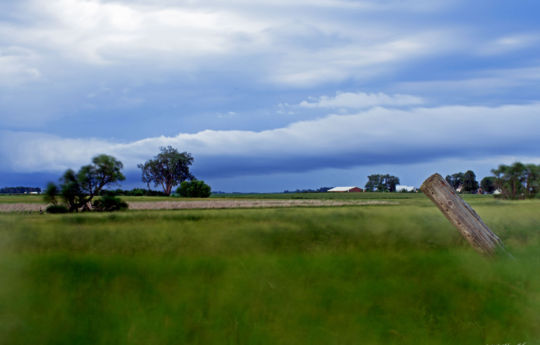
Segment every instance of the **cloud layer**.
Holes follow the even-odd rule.
[[[71,64],[93,68],[122,67],[141,68],[148,74],[152,70],[192,72],[224,63],[236,65],[235,59],[249,57],[253,66],[261,75],[261,81],[290,85],[302,85],[342,80],[351,76],[364,77],[397,62],[445,51],[451,46],[459,43],[456,36],[460,33],[445,28],[421,29],[412,27],[398,30],[388,23],[384,25],[368,18],[371,13],[391,12],[398,8],[407,11],[417,12],[419,1],[389,1],[382,5],[374,1],[342,1],[332,0],[309,2],[262,2],[254,6],[244,1],[221,2],[217,1],[185,2],[181,4],[169,1],[121,1],[53,0],[44,2],[39,0],[24,0],[10,10],[18,14],[17,20],[0,21],[1,48],[8,49],[23,49],[36,58],[30,60],[25,57],[14,57],[15,61],[0,61],[0,65],[13,69],[17,65],[18,74],[12,77],[18,82],[30,82],[27,71],[53,79],[59,67],[65,68]],[[353,11],[364,18],[364,26],[358,26],[349,20],[343,20],[343,11]],[[244,68],[248,67],[243,64],[233,67]],[[437,43],[444,39],[445,45]],[[299,7],[308,11],[298,11]]]
[[[157,137],[126,143],[118,143],[97,139],[68,139],[35,133],[3,132],[0,144],[4,170],[24,172],[47,171],[58,171],[69,167],[74,168],[87,163],[94,154],[105,153],[112,154],[124,162],[128,170],[135,170],[136,164],[155,156],[160,146],[171,145],[194,155],[196,172],[203,177],[220,177],[265,174],[276,172],[300,172],[332,167],[337,168],[386,164],[411,164],[450,158],[472,159],[508,155],[535,155],[540,144],[540,137],[537,132],[537,118],[540,111],[540,104],[493,107],[471,107],[455,106],[401,110],[379,107],[349,115],[331,115],[317,120],[297,122],[283,128],[260,131],[221,131],[207,130],[192,134],[182,133],[174,137]],[[15,148],[7,150],[7,142],[18,142]]]

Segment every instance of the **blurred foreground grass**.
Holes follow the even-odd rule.
[[[471,249],[434,206],[419,195],[409,199],[400,200],[400,205],[310,208],[219,210],[136,211],[113,214],[76,214],[72,215],[0,214],[0,344],[506,344],[540,344],[540,201],[503,202],[484,197],[469,197],[468,201],[499,236],[516,259],[481,257]]]

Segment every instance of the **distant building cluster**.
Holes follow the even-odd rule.
[[[5,187],[0,189],[0,194],[40,194],[41,192],[41,188],[37,187],[24,187],[20,186],[18,187]]]
[[[417,192],[417,188],[413,186],[401,185],[397,185],[396,188],[396,192]]]

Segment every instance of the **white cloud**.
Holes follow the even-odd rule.
[[[336,82],[349,78],[363,80],[389,73],[402,64],[415,59],[425,58],[458,49],[459,46],[464,44],[465,40],[460,41],[458,32],[446,30],[417,32],[401,32],[395,27],[380,28],[374,24],[366,28],[345,26],[338,33],[347,37],[346,42],[337,42],[326,47],[318,47],[310,49],[300,46],[287,51],[286,58],[276,61],[275,71],[269,73],[268,78],[272,82],[304,87],[329,82]],[[334,30],[341,26],[335,25]]]
[[[72,64],[89,68],[112,66],[118,69],[138,67],[139,77],[145,74],[156,75],[157,71],[177,71],[190,72],[224,64],[241,70],[252,69],[257,79],[278,84],[305,86],[353,78],[363,78],[387,72],[395,65],[413,58],[425,57],[452,49],[463,42],[461,33],[449,29],[402,27],[396,24],[363,18],[361,26],[356,21],[342,20],[342,16],[328,15],[327,6],[338,12],[353,10],[360,14],[371,11],[393,12],[397,8],[415,11],[425,5],[426,1],[360,1],[328,0],[292,2],[287,1],[254,3],[245,1],[207,1],[197,2],[149,1],[115,2],[92,0],[27,0],[19,8],[20,21],[0,22],[0,34],[5,44],[22,46],[35,51],[47,67],[56,70],[63,70]],[[290,7],[306,8],[311,11],[298,11]]]
[[[298,104],[302,107],[311,108],[356,108],[358,109],[376,106],[397,106],[418,105],[424,103],[423,99],[417,96],[402,94],[396,94],[390,95],[382,93],[346,92],[337,92],[335,96],[322,96],[316,99],[305,100]]]
[[[175,5],[162,6],[111,2],[76,0],[54,0],[45,2],[37,0],[32,0],[25,8],[25,16],[32,17],[33,22],[23,26],[16,23],[11,24],[5,23],[0,26],[0,32],[15,41],[30,46],[38,47],[45,53],[55,52],[61,56],[84,61],[90,64],[103,64],[123,62],[141,58],[159,58],[164,55],[169,59],[179,59],[206,55],[227,53],[236,50],[241,40],[251,40],[256,38],[256,34],[268,26],[262,18],[253,19],[224,9],[209,11],[202,8],[192,8]]]
[[[35,66],[37,58],[33,52],[24,48],[13,46],[2,48],[0,45],[0,85],[11,86],[18,85],[38,80],[41,78],[41,71]]]
[[[519,33],[521,34],[508,35],[502,36],[495,39],[487,42],[479,46],[478,53],[482,55],[493,55],[506,53],[531,47],[537,45],[540,40],[539,33]]]
[[[257,132],[251,131],[219,131],[207,130],[192,134],[180,134],[174,137],[156,137],[128,143],[117,143],[94,139],[68,139],[32,133],[4,132],[0,138],[0,154],[6,170],[21,172],[60,170],[70,167],[75,168],[90,161],[91,156],[101,153],[112,154],[124,162],[127,169],[134,170],[137,164],[155,155],[160,146],[170,145],[192,153],[196,158],[195,165],[202,175],[218,176],[267,173],[273,171],[306,171],[320,168],[357,166],[383,164],[409,164],[446,158],[481,159],[488,157],[513,155],[539,157],[540,139],[538,135],[540,104],[493,107],[475,107],[455,106],[402,110],[375,108],[352,115],[331,115],[318,120],[297,122],[287,127]]]

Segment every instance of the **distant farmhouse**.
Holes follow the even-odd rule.
[[[396,185],[396,192],[417,192],[416,187],[412,186],[402,185]]]
[[[348,186],[344,187],[335,187],[328,190],[328,192],[363,192],[363,189],[360,188],[355,186]]]

